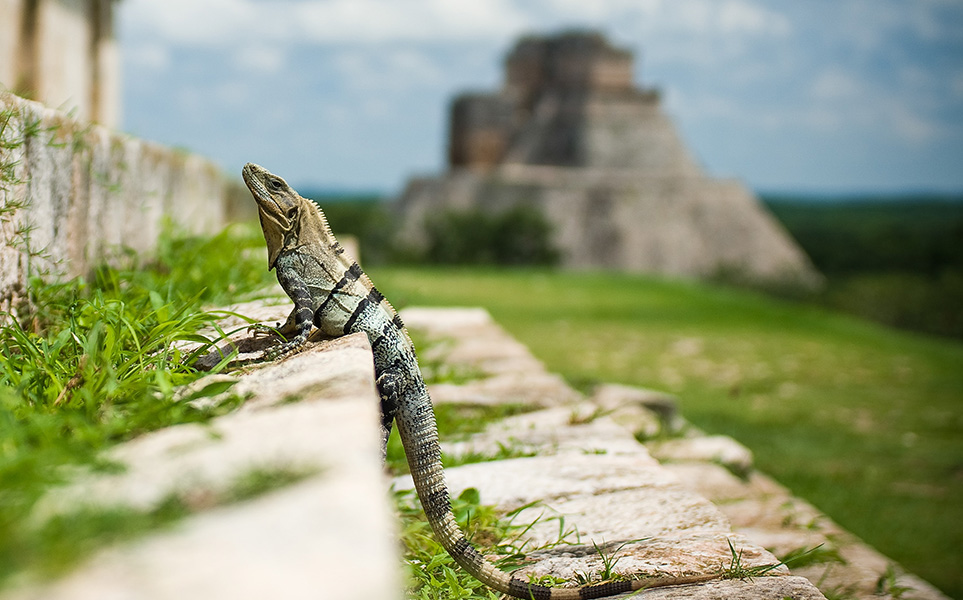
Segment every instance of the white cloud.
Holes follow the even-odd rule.
[[[810,96],[817,101],[830,101],[853,98],[863,94],[863,87],[854,76],[836,67],[830,67],[818,75],[810,86]]]
[[[121,18],[127,28],[123,33],[137,37],[158,38],[175,44],[216,45],[236,40],[246,36],[275,36],[282,33],[285,23],[276,17],[267,5],[248,0],[128,0],[120,4]]]
[[[427,52],[410,49],[393,49],[389,51],[374,51],[366,49],[350,48],[337,53],[333,61],[333,65],[348,88],[356,91],[375,92],[397,91],[435,84],[443,81],[443,73]]]
[[[906,142],[916,145],[924,144],[933,140],[939,135],[940,129],[938,125],[914,111],[911,106],[901,102],[882,103],[880,118],[890,126],[895,133]]]
[[[234,58],[235,65],[242,70],[249,70],[261,73],[275,73],[281,70],[285,62],[285,54],[284,50],[276,46],[259,44],[240,47]]]
[[[515,34],[531,25],[510,0],[491,0],[483,2],[472,0],[249,0],[128,0],[120,6],[126,23],[136,31],[176,43],[198,45],[210,45],[251,40],[296,43],[381,43],[401,41],[467,41]]]
[[[724,33],[747,33],[759,35],[766,35],[785,36],[791,32],[791,26],[789,21],[784,15],[743,0],[730,0],[717,7],[718,13],[717,17],[718,25]]]
[[[167,47],[162,44],[150,42],[125,47],[124,60],[139,70],[144,69],[152,71],[159,71],[167,69],[171,63],[171,58],[170,53]]]
[[[679,0],[661,5],[659,12],[655,17],[673,29],[690,34],[718,34],[731,35],[736,34],[784,36],[791,32],[790,21],[782,14],[746,0],[727,0],[723,2],[716,0]]]
[[[413,150],[395,153],[363,173],[400,173],[415,167],[415,156],[442,157],[443,136],[411,136],[411,131],[442,131],[445,103],[454,91],[477,88],[497,89],[503,56],[519,34],[585,26],[606,32],[614,44],[635,51],[640,84],[664,87],[666,108],[699,140],[734,126],[746,134],[719,147],[761,139],[811,143],[820,136],[836,149],[855,139],[906,151],[915,160],[937,145],[950,143],[963,97],[963,65],[950,54],[959,48],[960,0],[843,0],[814,4],[779,0],[126,0],[118,5],[118,24],[131,96],[128,118],[147,134],[174,143],[209,147],[208,138],[187,125],[170,134],[191,110],[217,115],[228,105],[241,123],[247,113],[263,117],[272,107],[286,115],[312,115],[323,124],[324,143],[342,149],[361,133]],[[298,88],[280,104],[257,84],[240,85],[243,69]],[[318,141],[304,132],[304,123],[275,119],[271,132]],[[839,165],[851,159],[840,153]],[[237,135],[235,126],[225,136]],[[746,174],[756,167],[749,161]]]
[[[296,30],[302,39],[320,42],[377,43],[400,41],[468,41],[501,37],[517,33],[530,25],[523,14],[508,0],[492,0],[481,2],[474,0],[409,0],[402,2],[395,0],[330,0],[323,2],[301,2],[292,6],[292,12],[296,14]]]
[[[583,23],[593,26],[605,24],[612,25],[618,22],[623,22],[627,19],[639,22],[645,17],[652,17],[663,9],[664,2],[660,0],[544,0],[529,10],[529,18],[540,25],[559,20]]]
[[[915,86],[907,85],[899,89],[880,89],[837,67],[833,66],[826,69],[815,78],[809,88],[811,103],[803,119],[819,131],[831,132],[845,126],[857,131],[872,132],[888,132],[905,143],[918,144],[929,142],[939,135],[940,128],[921,111],[926,105],[926,99]],[[903,77],[919,83],[922,73],[906,73]]]

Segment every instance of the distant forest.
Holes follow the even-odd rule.
[[[764,196],[762,200],[799,243],[827,279],[827,287],[809,300],[901,328],[963,339],[963,197],[928,196],[842,198],[838,200],[795,196]]]
[[[835,198],[768,194],[760,198],[807,253],[818,270],[826,277],[826,286],[818,292],[793,295],[793,299],[847,312],[900,328],[963,339],[963,196],[875,196]],[[438,262],[437,257],[416,255],[392,242],[393,218],[390,205],[375,195],[341,195],[308,194],[321,204],[335,232],[357,236],[365,264],[421,261]],[[516,236],[529,237],[541,231],[534,221],[529,228],[513,232]],[[476,227],[464,237],[483,244]],[[502,245],[515,242],[494,237],[488,243]],[[787,294],[784,289],[772,293]]]
[[[895,198],[860,197],[837,200],[796,196],[763,196],[762,200],[802,246],[816,265],[826,275],[835,275],[869,271],[902,271],[937,276],[949,267],[960,269],[963,265],[963,197],[919,196],[903,196]]]

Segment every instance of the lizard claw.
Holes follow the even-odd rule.
[[[254,323],[247,328],[248,333],[252,334],[255,338],[261,335],[270,335],[276,333],[282,324],[279,323],[272,326],[262,323]]]
[[[300,336],[292,340],[281,343],[265,351],[262,355],[262,360],[271,361],[280,360],[298,352],[304,347],[306,340],[306,336]]]

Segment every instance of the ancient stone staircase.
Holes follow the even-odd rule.
[[[728,438],[704,436],[681,419],[670,396],[649,391],[605,384],[587,399],[553,375],[479,309],[412,309],[402,313],[409,326],[428,342],[421,355],[427,367],[451,369],[464,375],[455,383],[430,384],[435,403],[521,403],[536,409],[493,424],[479,434],[444,444],[449,454],[486,453],[508,447],[518,458],[469,464],[446,470],[452,492],[478,488],[483,502],[508,509],[529,505],[515,520],[536,522],[528,532],[535,544],[558,536],[558,515],[578,534],[561,545],[534,554],[522,573],[566,577],[598,570],[600,558],[593,545],[618,541],[616,572],[680,574],[717,571],[729,564],[736,547],[745,566],[773,564],[788,551],[828,544],[845,562],[816,562],[793,572],[781,566],[768,576],[649,591],[643,598],[823,598],[815,583],[831,598],[876,598],[876,583],[892,564],[767,477],[752,470],[751,452]],[[83,505],[151,508],[174,496],[192,508],[192,514],[168,528],[95,553],[71,573],[56,581],[21,580],[0,599],[224,599],[287,598],[387,599],[404,597],[395,523],[380,462],[377,406],[370,349],[363,334],[322,342],[280,363],[250,365],[232,374],[232,393],[247,398],[241,408],[204,425],[183,425],[151,433],[112,449],[108,458],[126,466],[121,473],[84,475],[40,501],[34,516],[39,521]],[[232,488],[249,473],[274,471],[297,474],[288,484],[244,501],[226,501]],[[270,341],[249,337],[238,318],[221,323],[234,337],[242,358],[256,356]],[[258,302],[230,309],[272,323],[285,317],[290,306]],[[903,597],[944,598],[925,582],[896,570],[893,579],[910,590]],[[408,484],[403,476],[393,483],[401,489]],[[195,386],[226,378],[217,374]]]

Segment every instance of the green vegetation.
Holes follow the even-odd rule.
[[[963,534],[963,374],[963,344],[904,333],[811,306],[775,300],[756,293],[631,275],[517,270],[394,268],[370,270],[373,278],[396,305],[482,305],[552,370],[585,388],[593,382],[619,382],[673,391],[681,397],[683,415],[705,430],[733,436],[755,452],[757,465],[890,557],[957,597],[963,597],[963,578],[958,569]]]
[[[100,453],[111,445],[148,431],[179,423],[203,421],[234,408],[241,399],[232,396],[216,405],[175,400],[174,387],[194,380],[199,374],[190,366],[195,356],[208,349],[209,340],[195,333],[221,315],[201,310],[202,305],[235,301],[267,281],[260,254],[244,251],[264,244],[255,228],[235,228],[208,240],[169,236],[162,240],[156,256],[147,262],[127,255],[125,268],[99,267],[91,277],[58,284],[30,283],[30,303],[16,315],[0,315],[0,482],[0,583],[19,570],[42,564],[44,569],[55,568],[62,558],[120,536],[118,529],[139,529],[145,524],[165,522],[181,513],[166,504],[150,515],[78,513],[36,529],[27,517],[44,490],[63,481],[69,467],[85,465],[96,470],[118,468],[101,460]],[[223,384],[203,388],[186,401],[224,392]],[[184,342],[200,342],[205,345],[193,353],[179,349]]]
[[[426,262],[438,264],[538,265],[552,265],[558,262],[560,254],[551,241],[552,230],[544,215],[536,209],[525,206],[517,206],[500,212],[494,212],[478,209],[459,211],[446,211],[428,218],[426,222],[426,232],[428,245],[424,258]]]
[[[818,201],[809,198],[767,198],[769,208],[794,236],[827,279],[827,288],[810,300],[822,305],[905,329],[963,338],[963,202],[960,198],[912,197],[893,199],[850,199],[844,202]]]
[[[913,197],[890,199],[867,198],[833,201],[788,197],[763,197],[767,207],[790,231],[821,271],[836,274],[876,271],[898,271],[937,275],[948,267],[963,269],[963,198]]]
[[[495,600],[502,597],[476,580],[457,564],[435,539],[414,490],[396,492],[396,505],[400,515],[408,578],[408,598],[430,600],[446,598],[485,599]],[[532,547],[522,538],[531,525],[514,524],[515,516],[531,505],[526,505],[504,515],[490,506],[481,504],[479,492],[473,488],[468,488],[452,501],[452,509],[457,522],[467,538],[488,556],[496,556],[495,564],[505,571],[513,571],[529,552],[554,546],[558,541],[539,548]],[[560,539],[567,535],[563,524],[560,528]]]

